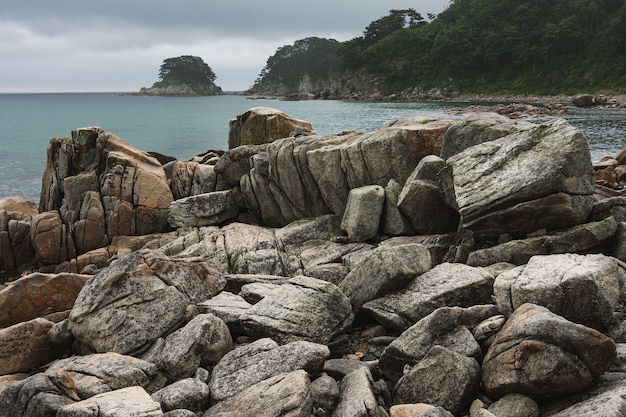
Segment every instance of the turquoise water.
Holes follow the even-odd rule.
[[[112,93],[72,94],[0,94],[0,198],[16,195],[38,202],[41,185],[41,177],[45,166],[47,145],[51,137],[69,136],[72,129],[87,126],[99,126],[115,134],[141,150],[154,151],[181,159],[185,159],[210,149],[227,149],[228,121],[251,107],[264,106],[277,108],[294,117],[310,121],[318,133],[337,133],[348,130],[369,131],[379,128],[384,122],[392,119],[420,115],[445,118],[459,118],[444,114],[446,108],[459,106],[454,103],[372,103],[337,101],[309,101],[289,102],[274,100],[249,100],[240,96],[187,97],[150,97],[124,96]],[[626,111],[621,109],[613,111],[575,111],[567,117],[586,134],[595,157],[617,153],[626,143]]]

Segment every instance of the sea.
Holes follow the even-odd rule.
[[[47,93],[43,94],[0,94],[0,197],[21,196],[38,204],[42,177],[46,162],[46,149],[51,138],[69,136],[74,129],[89,126],[98,126],[113,133],[140,150],[157,152],[183,160],[208,150],[227,150],[229,121],[250,108],[259,106],[276,108],[293,117],[309,121],[319,134],[334,134],[347,131],[369,132],[378,129],[386,122],[394,119],[418,116],[453,119],[460,119],[464,116],[445,114],[446,109],[468,106],[475,103],[425,102],[366,102],[333,100],[323,101],[283,101],[273,98],[250,99],[241,95],[231,95],[200,97],[155,97],[133,96],[116,93]],[[606,156],[615,156],[626,144],[626,109],[588,109],[568,108],[567,114],[562,117],[581,130],[588,140],[593,161]]]

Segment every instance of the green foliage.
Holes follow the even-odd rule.
[[[308,75],[313,82],[326,79],[333,75],[339,75],[341,71],[339,58],[337,53],[340,43],[333,39],[327,39],[315,37],[311,37],[297,41],[292,45],[288,45],[278,48],[275,54],[270,57],[255,83],[255,88],[261,89],[266,85],[280,84],[285,86],[292,91],[296,91],[304,75]]]
[[[196,84],[203,85],[213,85],[216,78],[215,74],[212,70],[201,58],[195,56],[185,55],[178,57],[165,59],[160,67],[159,78],[163,83],[183,83],[192,85]]]

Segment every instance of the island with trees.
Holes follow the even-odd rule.
[[[163,96],[203,96],[220,95],[224,93],[221,88],[215,84],[216,75],[210,67],[199,57],[188,55],[164,59],[159,71],[159,77],[160,81],[156,82],[150,88],[144,87],[139,91],[130,95]]]

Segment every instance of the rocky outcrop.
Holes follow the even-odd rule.
[[[309,135],[314,133],[312,125],[308,122],[291,118],[283,112],[275,109],[264,107],[257,107],[249,110],[240,115],[235,119],[231,120],[229,126],[230,128],[228,141],[229,149],[244,145],[257,145],[266,143],[270,143],[276,140],[294,135]]]
[[[593,189],[589,157],[580,134],[562,121],[538,125],[514,123],[493,115],[473,115],[460,122],[425,119],[394,120],[375,132],[321,136],[297,129],[268,143],[205,153],[185,162],[137,151],[98,128],[79,129],[72,139],[52,140],[43,203],[50,210],[39,213],[21,200],[0,201],[0,260],[13,269],[18,261],[41,270],[0,286],[0,375],[0,416],[114,415],[197,416],[398,416],[419,411],[423,416],[564,415],[617,413],[623,406],[625,332],[624,309],[626,205],[622,196],[605,199]],[[43,272],[81,270],[83,274]],[[162,230],[155,223],[169,220]]]
[[[220,87],[213,84],[209,84],[205,83],[201,84],[191,84],[185,83],[165,82],[155,82],[151,87],[142,87],[139,92],[128,93],[128,95],[147,96],[205,96],[222,95],[223,91]]]

